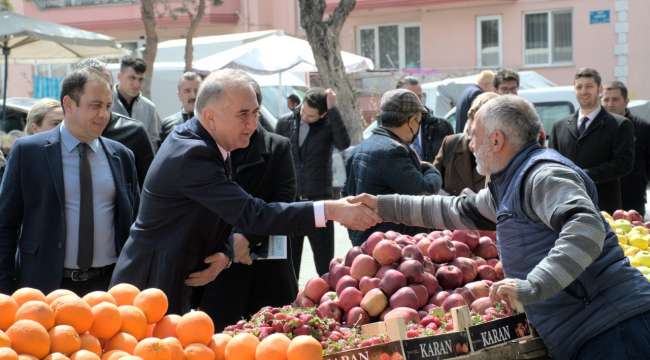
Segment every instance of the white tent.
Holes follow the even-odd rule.
[[[439,117],[444,117],[455,105],[458,98],[465,88],[471,84],[475,83],[476,75],[455,78],[451,78],[439,81],[422,84],[423,91],[426,95],[426,105],[433,110],[435,115]],[[520,79],[520,90],[557,86],[555,84],[538,73],[533,71],[523,71],[518,72]]]

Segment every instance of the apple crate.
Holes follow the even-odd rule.
[[[399,341],[393,341],[386,343],[350,350],[340,352],[324,356],[323,360],[383,360],[387,359],[392,360],[404,360],[405,358],[403,351],[401,342]]]

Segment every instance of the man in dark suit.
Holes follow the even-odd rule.
[[[632,122],[634,128],[635,146],[635,158],[633,171],[621,179],[622,209],[629,210],[633,209],[645,216],[646,192],[650,169],[650,121],[636,116],[632,115],[627,106],[629,102],[627,86],[619,81],[614,81],[605,85],[602,100],[602,106],[608,111],[613,114],[624,116]]]
[[[333,146],[342,151],[350,146],[350,139],[339,111],[336,106],[336,95],[332,89],[311,88],[306,94],[300,107],[279,119],[276,129],[277,133],[288,138],[291,143],[298,188],[297,198],[302,201],[313,201],[327,199],[333,197],[332,182],[332,156]],[[320,276],[328,271],[329,263],[334,255],[334,230],[332,222],[327,227],[307,233],[313,253],[317,272]],[[304,236],[291,237],[293,256],[293,265],[297,277],[299,277]]]
[[[123,145],[100,136],[109,120],[112,97],[110,86],[100,74],[90,69],[81,69],[70,74],[63,80],[61,95],[65,118],[62,125],[48,131],[19,139],[14,146],[0,190],[0,293],[10,293],[18,287],[34,287],[46,293],[58,288],[74,290],[80,296],[91,291],[107,289],[114,264],[125,241],[139,204],[139,190],[133,154]]]
[[[574,79],[576,95],[580,108],[575,114],[557,122],[553,127],[549,146],[574,162],[583,169],[596,184],[598,195],[598,204],[600,209],[611,213],[622,207],[620,179],[633,169],[634,161],[634,129],[632,123],[624,117],[610,113],[600,106],[601,78],[596,70],[588,68],[578,70]]]
[[[174,127],[185,122],[194,116],[194,108],[198,91],[201,81],[201,76],[194,72],[190,71],[184,73],[179,80],[177,88],[177,95],[181,104],[181,110],[178,112],[167,117],[161,121],[160,142],[162,143],[171,132]]]
[[[168,296],[170,312],[181,313],[190,309],[191,286],[202,286],[213,280],[230,262],[228,254],[237,262],[250,262],[248,241],[244,238],[232,236],[232,249],[228,248],[219,234],[223,222],[234,226],[233,233],[278,234],[309,232],[318,227],[325,227],[328,220],[338,221],[349,227],[363,229],[375,225],[379,220],[375,213],[366,208],[350,204],[347,200],[292,203],[267,203],[250,195],[232,180],[231,151],[247,147],[258,123],[259,106],[248,76],[244,72],[235,70],[220,70],[209,75],[200,87],[196,103],[196,117],[175,128],[160,148],[151,166],[144,185],[141,208],[114,271],[112,283],[129,282],[141,288],[154,287],[162,289]]]

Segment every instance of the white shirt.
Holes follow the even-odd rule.
[[[581,126],[584,118],[587,117],[588,119],[585,128],[585,130],[589,127],[600,111],[601,110],[601,106],[599,105],[595,110],[587,114],[584,114],[582,109],[579,110],[579,114],[577,126],[579,130]]]

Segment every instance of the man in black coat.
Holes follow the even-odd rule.
[[[347,200],[291,203],[267,203],[250,195],[232,180],[233,170],[229,152],[247,147],[257,127],[259,106],[249,76],[239,70],[220,70],[210,74],[201,85],[196,102],[196,116],[176,128],[161,146],[151,166],[144,185],[140,210],[113,273],[112,284],[123,282],[131,283],[141,288],[158,287],[168,295],[170,313],[184,313],[190,309],[192,286],[202,286],[213,280],[230,262],[231,257],[236,262],[250,263],[249,244],[245,238],[232,235],[232,246],[228,246],[222,236],[223,222],[233,226],[233,233],[265,235],[308,232],[326,225],[328,220],[338,221],[348,227],[363,229],[375,225],[379,220],[375,213],[366,208],[349,204]]]
[[[181,124],[190,119],[194,116],[194,108],[198,91],[201,81],[201,76],[194,72],[190,71],[182,74],[177,87],[177,95],[181,104],[181,109],[180,111],[165,118],[161,121],[160,140],[161,145],[176,125]]]
[[[276,129],[277,133],[288,138],[291,143],[298,188],[297,196],[300,201],[315,200],[320,200],[332,198],[332,156],[333,146],[342,151],[350,146],[350,139],[336,104],[336,94],[330,89],[313,88],[306,93],[299,111],[293,111],[279,119]],[[331,221],[326,228],[307,233],[314,255],[316,269],[319,275],[328,272],[329,264],[334,255],[334,232],[333,225]],[[303,240],[303,236],[291,238],[293,255],[293,261],[296,277],[299,277]]]
[[[627,107],[629,100],[627,87],[621,81],[613,81],[605,86],[602,98],[602,106],[611,113],[624,116],[631,121],[634,127],[635,145],[635,158],[633,171],[621,179],[622,207],[625,210],[637,210],[641,215],[645,215],[646,191],[650,169],[650,121],[632,115]]]
[[[423,105],[426,111],[422,115],[422,119],[419,131],[415,140],[411,145],[421,160],[432,163],[437,155],[445,137],[454,133],[452,126],[445,120],[434,116],[432,111]],[[396,83],[396,89],[404,88],[411,91],[416,94],[424,105],[424,97],[422,88],[418,79],[412,76],[404,76]]]
[[[576,73],[574,83],[577,99],[580,105],[579,109],[575,114],[557,122],[553,127],[549,146],[571,160],[583,169],[596,184],[598,192],[598,203],[600,210],[611,212],[622,208],[621,188],[620,179],[633,170],[634,160],[634,131],[632,123],[624,117],[610,113],[600,106],[601,80],[599,73],[595,69],[583,68]]]
[[[468,115],[467,113],[471,107],[472,103],[477,96],[484,92],[492,92],[495,90],[493,85],[494,77],[494,73],[489,70],[485,70],[477,74],[476,83],[470,85],[466,88],[464,90],[459,97],[456,106],[456,122],[455,127],[456,133],[462,133],[464,130]]]

